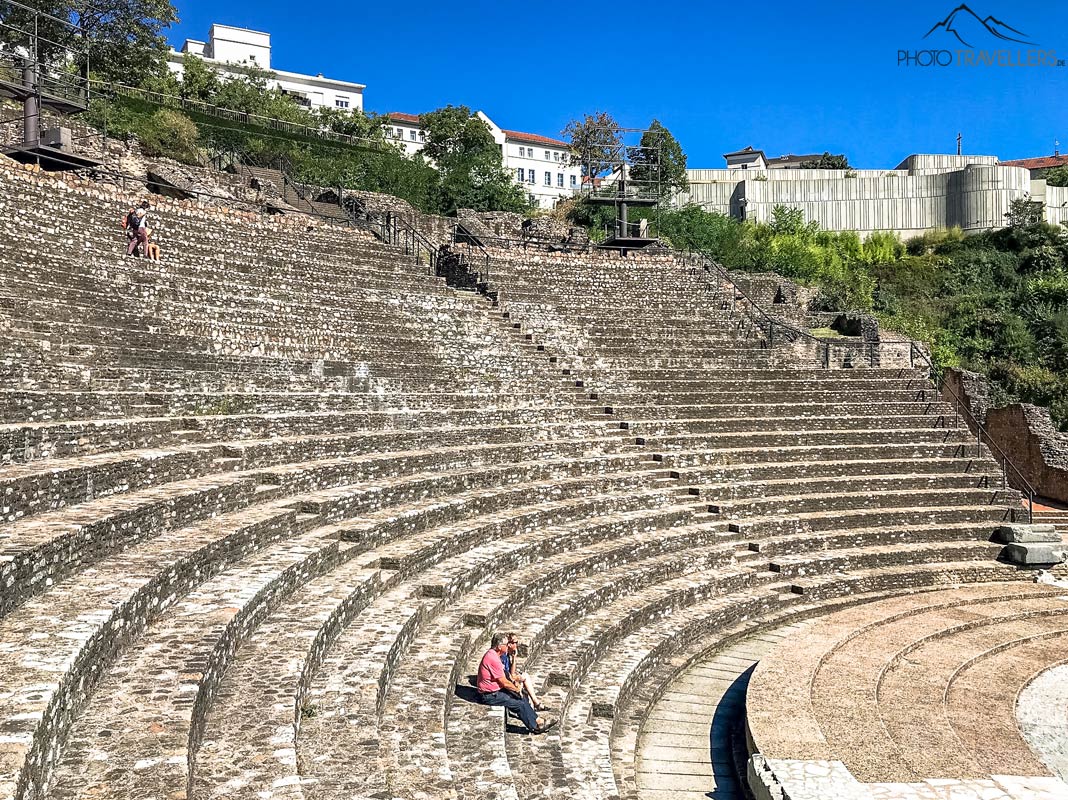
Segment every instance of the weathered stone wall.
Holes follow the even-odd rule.
[[[366,191],[344,189],[346,202],[355,202],[355,210],[359,212],[368,212],[378,215],[389,213],[399,217],[407,222],[435,245],[448,244],[452,242],[456,220],[422,212],[403,199],[388,194]]]
[[[987,413],[986,425],[989,435],[1008,455],[1011,461],[1020,469],[1039,495],[1063,502],[1068,501],[1068,435],[1058,431],[1053,423],[1048,409],[1028,404],[1014,403],[1003,407],[992,409]],[[1014,479],[1010,470],[1010,482]]]
[[[479,212],[469,209],[460,209],[457,215],[458,221],[471,233],[476,236],[485,244],[499,247],[512,245],[519,246],[526,243],[553,245],[566,245],[583,248],[588,246],[589,238],[585,229],[549,216],[525,218],[521,214],[509,212]]]
[[[985,375],[950,367],[945,374],[946,389],[942,398],[953,404],[957,398],[986,429],[989,438],[1019,470],[1039,495],[1062,502],[1068,502],[1068,434],[1058,431],[1052,420],[1048,409],[1028,404],[1014,403],[1000,407],[992,407],[989,382]],[[1023,488],[1013,469],[1009,469],[1007,476],[1013,486]],[[975,421],[964,415],[972,434],[976,433]]]

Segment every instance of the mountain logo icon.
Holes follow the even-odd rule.
[[[950,12],[945,19],[935,24],[925,35],[925,39],[937,32],[952,35],[962,44],[968,47],[973,47],[972,41],[980,42],[986,37],[991,36],[1000,41],[1031,45],[1036,44],[1027,39],[1028,35],[999,20],[992,15],[982,18],[965,4],[961,4]]]

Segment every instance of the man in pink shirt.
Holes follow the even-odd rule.
[[[491,639],[491,647],[484,655],[479,665],[477,676],[477,686],[482,703],[493,706],[500,705],[515,713],[532,733],[543,733],[555,725],[556,721],[547,721],[539,718],[530,703],[522,697],[522,688],[508,678],[501,660],[501,655],[508,651],[509,636],[502,633],[495,633]]]

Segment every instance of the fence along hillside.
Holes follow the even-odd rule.
[[[765,341],[730,312],[734,291],[672,256],[620,262],[594,256],[492,253],[490,275],[503,304],[451,289],[405,253],[361,231],[158,200],[151,213],[164,261],[127,259],[118,222],[133,198],[79,179],[46,176],[0,164],[0,309],[3,315],[4,560],[0,564],[0,711],[8,743],[0,755],[1,796],[390,797],[600,797],[629,792],[626,745],[651,702],[686,659],[745,629],[920,586],[1018,579],[988,541],[990,528],[1019,509],[1019,497],[998,487],[999,467],[947,418],[923,372],[907,367],[827,370]],[[523,736],[495,710],[472,702],[467,677],[496,629],[516,629],[528,643],[525,659],[563,723],[546,737]]]

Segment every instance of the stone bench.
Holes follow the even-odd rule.
[[[1068,608],[1046,586],[1017,584],[954,588],[890,599],[841,611],[809,627],[804,641],[789,641],[790,655],[784,660],[782,648],[772,653],[758,668],[750,688],[748,721],[751,738],[766,759],[841,760],[860,780],[911,782],[913,774],[941,778],[985,777],[991,774],[1044,774],[1016,733],[997,739],[999,763],[979,766],[947,720],[944,692],[954,671],[971,657],[971,648],[998,648],[998,630],[1010,638],[1020,636],[1021,628],[998,624],[1025,616],[1035,619],[1031,631],[1045,630],[1043,621],[1063,629],[1047,614],[1062,616]],[[849,728],[842,727],[841,692],[848,691],[852,699]],[[991,752],[988,743],[972,739],[970,752]],[[914,670],[937,673],[902,683]],[[788,703],[792,725],[783,726],[780,719]],[[930,690],[939,693],[935,703],[922,698]],[[866,689],[873,681],[886,686],[874,693]],[[902,693],[915,697],[902,705]],[[988,719],[993,707],[983,707]],[[930,748],[932,736],[939,746]]]
[[[819,445],[786,445],[777,447],[774,451],[752,450],[742,447],[714,447],[657,451],[653,446],[653,459],[672,469],[685,484],[691,474],[698,478],[707,473],[713,475],[731,475],[736,464],[738,472],[760,476],[765,468],[774,474],[779,466],[786,470],[805,470],[810,463],[815,470],[825,469],[824,465],[840,464],[840,472],[863,471],[865,464],[884,461],[894,466],[910,464],[914,454],[916,459],[915,467],[918,472],[932,469],[934,464],[942,464],[949,472],[975,470],[977,474],[982,475],[990,462],[984,458],[975,460],[975,445],[971,443],[972,466],[962,452],[963,443],[941,442],[908,442],[857,444],[830,441]],[[832,473],[835,467],[826,466]]]
[[[975,451],[974,437],[968,431],[959,429],[939,429],[925,426],[918,428],[903,428],[886,430],[858,428],[850,430],[826,429],[812,431],[803,428],[770,432],[759,430],[709,433],[691,432],[652,436],[640,435],[641,443],[655,452],[667,455],[674,451],[741,449],[750,451],[766,447],[803,449],[808,448],[820,449],[833,444],[848,446],[872,446],[876,445],[930,447],[945,445],[959,451],[970,447],[973,455]]]
[[[680,644],[706,637],[712,631],[728,627],[737,621],[757,618],[770,612],[781,614],[783,606],[758,593],[710,599],[704,606],[691,607],[673,617],[669,628],[650,627],[633,633],[614,646],[599,663],[604,665],[604,669],[595,669],[578,689],[574,701],[568,706],[567,717],[561,736],[562,757],[568,778],[568,785],[573,788],[590,784],[609,794],[617,791],[611,759],[611,743],[616,709],[625,704],[633,689],[649,679],[650,674],[676,653]],[[882,590],[894,587],[893,570],[877,570]],[[866,576],[840,576],[833,580],[863,585]],[[909,582],[923,577],[923,569],[919,568],[920,575],[913,572]],[[942,578],[936,571],[927,578]],[[678,667],[676,663],[668,666],[672,671]],[[841,585],[832,595],[842,592]]]
[[[178,602],[150,625],[134,649],[119,658],[96,689],[75,724],[53,780],[58,791],[95,791],[108,796],[139,797],[185,793],[191,780],[190,759],[197,746],[204,717],[220,678],[236,650],[261,617],[309,577],[329,567],[337,558],[337,538],[325,539],[318,530],[273,546],[206,582]],[[117,710],[124,721],[118,731],[112,720]]]
[[[13,789],[15,784],[41,786],[56,755],[53,743],[64,735],[79,708],[115,656],[169,603],[221,567],[308,524],[308,518],[281,504],[269,504],[256,509],[232,512],[163,534],[148,542],[127,548],[119,557],[98,563],[91,576],[82,575],[57,583],[49,594],[29,600],[0,620],[0,635],[8,649],[4,671],[10,692],[3,702],[3,717],[15,745],[5,753],[3,761],[4,784]]]

